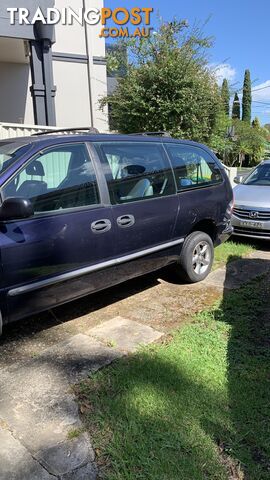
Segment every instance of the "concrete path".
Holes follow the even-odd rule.
[[[153,275],[123,285],[57,309],[44,315],[38,322],[37,317],[10,327],[6,335],[0,341],[0,480],[44,480],[56,478],[60,480],[94,480],[97,474],[94,462],[94,451],[81,423],[77,406],[72,391],[71,385],[126,354],[133,352],[141,345],[158,340],[163,334],[180,325],[185,320],[220,296],[223,289],[237,288],[251,279],[270,271],[270,252],[255,252],[248,259],[239,260],[213,272],[203,283],[195,285],[182,285],[170,283]]]
[[[149,343],[161,337],[162,333],[155,331],[150,327],[118,317],[93,330],[89,330],[88,335],[79,334],[46,350],[41,354],[18,365],[0,369],[0,480],[44,480],[55,478],[64,480],[95,479],[94,451],[80,421],[78,409],[70,386],[127,353],[135,350],[139,345]]]

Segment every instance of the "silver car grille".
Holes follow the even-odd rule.
[[[233,214],[237,217],[244,219],[255,220],[267,221],[269,220],[270,222],[270,210],[264,210],[248,209],[242,208],[235,206],[233,209]]]

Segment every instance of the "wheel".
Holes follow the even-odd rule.
[[[207,277],[211,270],[214,258],[214,249],[212,239],[206,233],[197,231],[190,234],[185,240],[182,249],[179,262],[174,266],[178,276],[189,283],[194,283],[202,281]]]

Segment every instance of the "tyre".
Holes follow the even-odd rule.
[[[190,283],[196,283],[202,281],[207,277],[211,270],[214,258],[214,249],[212,240],[208,234],[198,231],[190,234],[185,240],[182,249],[179,261],[175,266],[175,271],[178,277]]]

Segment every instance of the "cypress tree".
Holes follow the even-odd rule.
[[[252,103],[251,87],[250,70],[245,70],[244,82],[243,87],[242,108],[242,120],[250,124],[251,120],[251,101]]]
[[[240,103],[239,98],[237,93],[235,93],[232,109],[232,118],[235,119],[240,119]]]
[[[221,89],[221,93],[222,105],[223,103],[225,113],[229,116],[230,112],[230,96],[229,87],[227,79],[224,79],[222,85]]]

